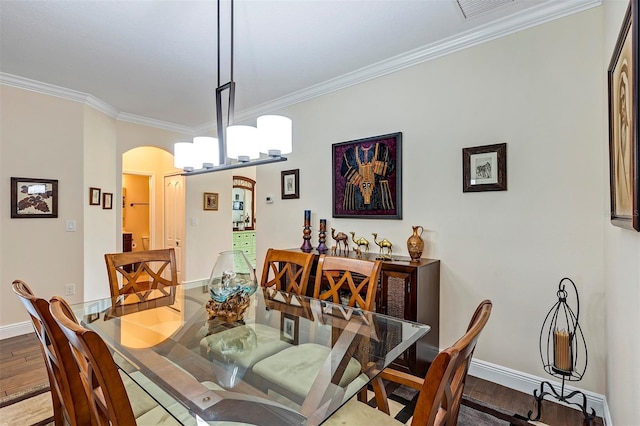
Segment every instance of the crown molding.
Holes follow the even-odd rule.
[[[89,94],[58,86],[6,73],[0,72],[0,84],[11,86],[18,88],[77,102],[82,103],[103,113],[113,118],[117,118],[119,111],[110,105]]]
[[[602,5],[603,0],[586,0],[564,1],[549,0],[534,7],[518,13],[507,18],[503,18],[454,36],[404,53],[318,84],[239,112],[235,113],[235,121],[241,121],[281,109],[355,85],[405,69],[458,51],[542,24]],[[195,128],[204,132],[215,128],[215,122],[209,122]]]
[[[358,84],[396,72],[482,43],[599,6],[604,0],[580,0],[566,1],[548,0],[541,4],[508,17],[481,26],[449,38],[421,47],[307,88],[259,105],[241,111],[237,111],[234,118],[236,122],[241,122],[340,90]],[[88,94],[0,72],[0,83],[16,87],[83,103],[104,113],[118,120],[166,130],[191,136],[210,133],[216,130],[216,122],[208,122],[196,127],[190,127],[118,111],[106,103]]]
[[[194,132],[194,128],[174,123],[154,119],[136,115],[123,112],[118,114],[116,118],[117,120],[146,126],[183,134],[190,136],[195,136],[199,134]]]
[[[117,120],[161,129],[189,135],[193,135],[193,129],[189,127],[122,112],[92,95],[78,91],[6,73],[0,72],[0,84],[14,87],[64,99],[80,103],[97,110]]]

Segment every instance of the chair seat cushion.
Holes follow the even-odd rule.
[[[271,327],[261,324],[252,324],[232,328],[207,336],[201,340],[200,345],[202,353],[206,354],[210,359],[215,359],[223,362],[227,362],[249,369],[256,363],[291,346],[290,344],[280,339],[280,331]]]
[[[396,426],[404,424],[396,420],[392,417],[379,410],[359,401],[354,398],[348,402],[324,422],[323,426],[363,425],[374,426]]]
[[[292,346],[255,364],[253,372],[270,382],[275,384],[301,397],[308,395],[311,388],[323,365],[331,352],[331,348],[313,343],[307,343],[297,346]],[[355,379],[361,372],[361,365],[355,358],[351,358],[339,383],[340,386],[345,387]]]

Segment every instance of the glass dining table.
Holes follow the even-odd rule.
[[[430,326],[267,288],[260,288],[250,297],[250,303],[241,320],[228,322],[210,316],[205,306],[210,299],[207,284],[202,281],[72,305],[72,309],[82,325],[96,332],[112,350],[117,366],[182,424],[208,424],[222,421],[259,425],[319,425],[362,389],[402,353],[430,330]]]

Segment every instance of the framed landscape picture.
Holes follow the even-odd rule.
[[[462,153],[463,167],[463,192],[500,191],[507,190],[507,150],[506,143],[464,148]]]
[[[639,98],[637,46],[640,39],[638,35],[638,6],[636,1],[631,1],[627,10],[608,70],[609,117],[610,197],[610,217],[613,225],[633,230],[640,231],[640,192],[639,177],[640,161],[638,133],[639,118],[637,104]]]
[[[385,219],[402,219],[402,132],[355,140],[332,145],[333,217],[338,218]]]
[[[49,179],[40,179],[11,177],[11,218],[58,218],[58,181]]]

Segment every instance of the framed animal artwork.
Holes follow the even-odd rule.
[[[502,191],[507,190],[507,147],[506,143],[465,148],[462,149],[463,168],[463,192]]]

